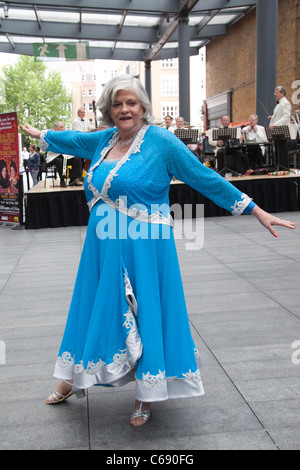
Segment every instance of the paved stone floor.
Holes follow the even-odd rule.
[[[52,407],[44,405],[44,398],[55,388],[56,382],[52,377],[54,365],[65,323],[85,233],[87,227],[76,227],[35,230],[13,230],[9,227],[0,226],[0,358],[4,364],[0,364],[0,449],[46,449],[161,450],[258,449],[263,450],[300,449],[300,230],[292,231],[278,228],[279,238],[275,240],[252,216],[205,218],[203,247],[201,236],[201,222],[197,221],[198,237],[191,251],[186,239],[176,239],[192,332],[203,361],[202,375],[206,394],[202,397],[186,400],[172,400],[153,404],[152,418],[145,427],[138,429],[129,426],[129,416],[135,395],[134,384],[114,389],[94,387],[84,399],[78,400],[74,397],[60,406]],[[300,228],[300,213],[279,214],[295,221]],[[180,234],[180,222],[176,221],[175,232]]]

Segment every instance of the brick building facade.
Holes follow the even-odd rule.
[[[233,122],[242,122],[247,120],[251,114],[255,113],[256,51],[256,9],[253,9],[249,14],[229,28],[227,36],[218,37],[208,44],[206,53],[207,59],[207,101],[208,111],[206,116],[208,120],[207,125],[211,127],[219,124],[219,120],[222,114],[226,112],[230,115]],[[287,87],[287,97],[292,104],[294,113],[300,108],[300,0],[278,0],[278,33],[277,56],[277,84]],[[259,115],[265,111],[258,110]],[[214,111],[209,113],[209,108]]]

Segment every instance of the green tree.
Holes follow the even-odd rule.
[[[65,87],[62,81],[61,74],[57,72],[48,73],[47,68],[43,62],[35,61],[33,57],[25,56],[21,56],[20,60],[14,65],[8,65],[3,70],[3,75],[0,79],[1,88],[4,92],[0,104],[0,112],[10,112],[17,111],[19,124],[28,122],[35,127],[42,129],[52,128],[56,120],[65,120],[71,117],[70,103],[72,102],[72,97]]]

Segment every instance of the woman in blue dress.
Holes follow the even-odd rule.
[[[91,165],[85,181],[85,190],[90,212],[90,217],[68,317],[53,376],[60,379],[55,392],[46,399],[47,404],[59,404],[75,393],[83,395],[85,389],[95,385],[121,386],[131,380],[136,380],[136,399],[130,422],[134,426],[141,426],[149,420],[151,402],[175,398],[199,396],[204,393],[200,371],[200,359],[191,335],[173,233],[169,202],[169,186],[173,176],[189,185],[235,215],[252,213],[275,236],[274,224],[294,228],[293,224],[268,214],[255,205],[253,201],[216,173],[200,163],[190,150],[172,133],[152,125],[152,110],[146,91],[136,78],[127,75],[116,77],[106,84],[98,104],[104,122],[109,129],[93,133],[40,131],[27,124],[21,128],[34,138],[39,138],[41,149],[91,159]]]

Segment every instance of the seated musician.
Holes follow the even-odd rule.
[[[183,117],[182,116],[178,116],[176,119],[176,129],[185,129],[185,122]],[[198,145],[196,144],[187,144],[187,146],[199,159],[198,150]]]
[[[249,144],[247,147],[247,152],[249,163],[251,169],[255,169],[261,167],[262,163],[262,156],[264,155],[265,149],[263,146],[260,146],[259,143],[267,142],[267,138],[265,130],[263,126],[258,125],[258,116],[254,114],[249,117],[249,126],[245,127],[242,132],[241,140]],[[255,145],[256,142],[258,145]]]
[[[241,174],[241,175],[245,174],[249,167],[249,163],[247,157],[242,151],[239,139],[234,139],[227,142],[217,141],[218,147],[224,147],[217,150],[217,155],[218,171],[219,173],[225,170],[230,169],[237,173]],[[224,115],[221,119],[221,128],[226,129],[230,127],[230,116]],[[225,160],[224,151],[226,155],[226,169],[225,166]]]

